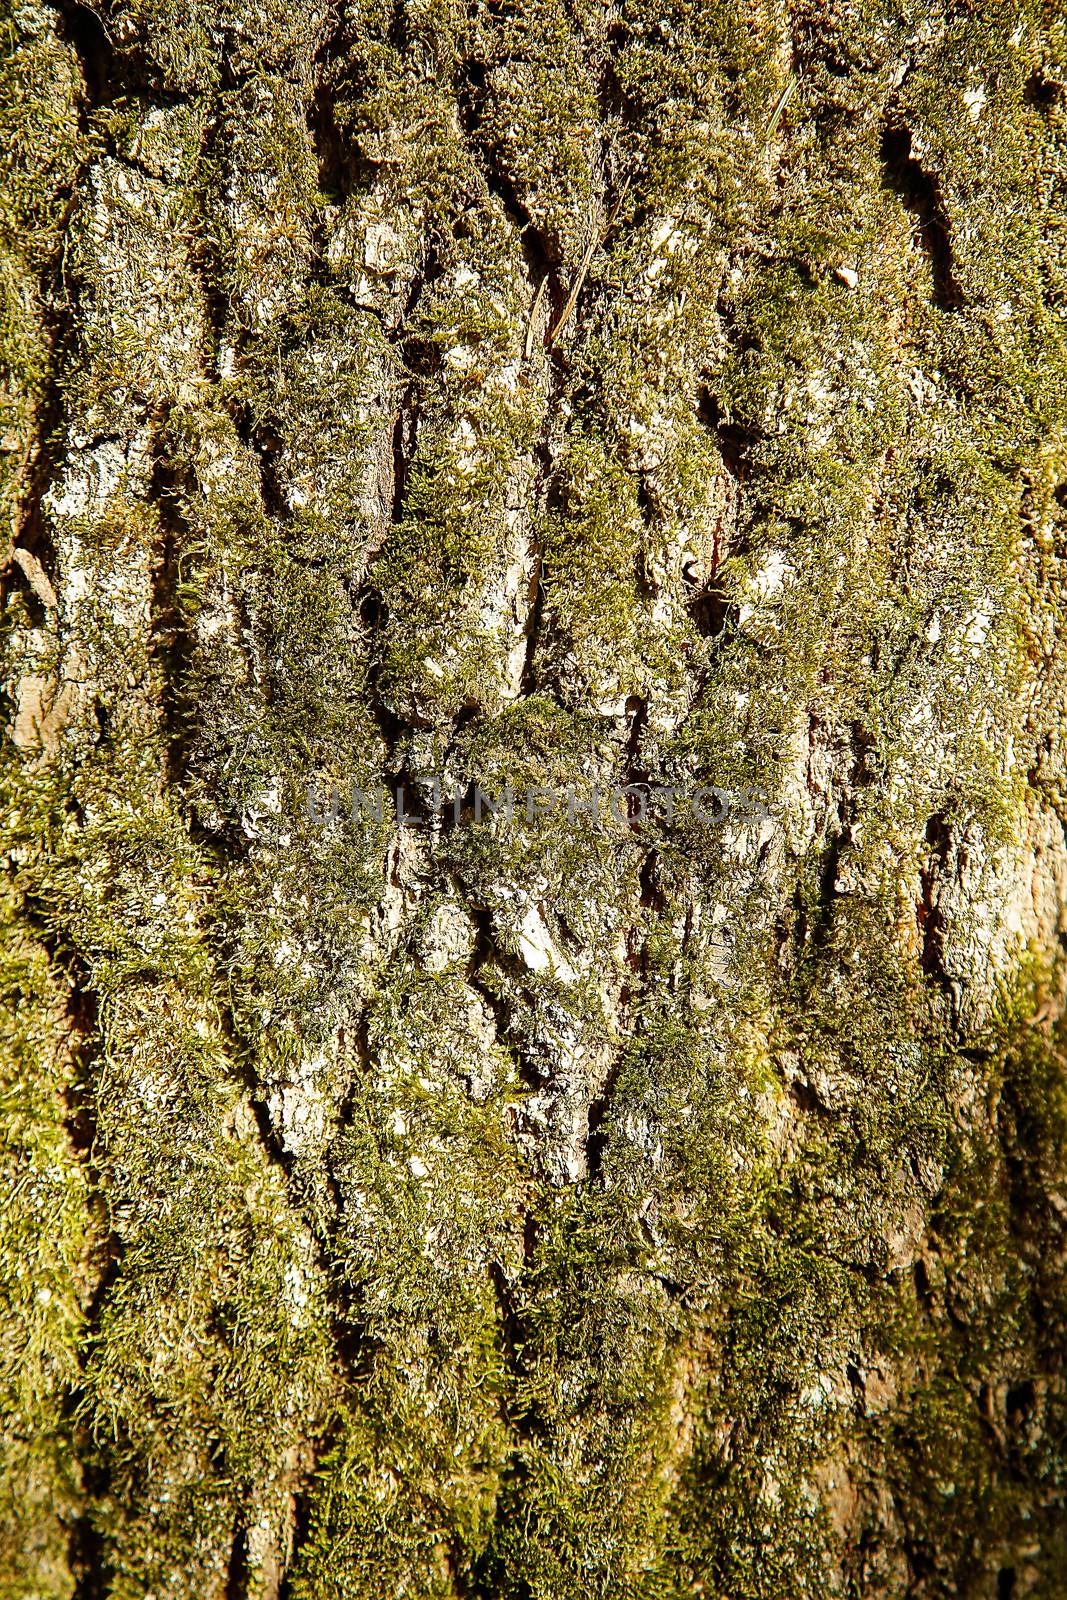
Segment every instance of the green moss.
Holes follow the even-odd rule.
[[[1062,1336],[1064,1289],[1061,1260],[1047,1245],[1061,1225],[1051,1220],[1049,1182],[1062,1153],[1064,1086],[1057,1030],[1050,1039],[1033,1027],[1034,991],[1023,987],[1013,999],[1018,1013],[996,1053],[988,1091],[971,1109],[968,1127],[953,1137],[948,1175],[914,1282],[903,1284],[891,1298],[876,1296],[868,1336],[875,1351],[899,1373],[899,1404],[867,1424],[884,1454],[886,1472],[934,1592],[949,1595],[990,1568],[1012,1569],[1035,1593],[1053,1595],[1059,1582],[1061,1548],[1056,1525],[1063,1473],[1057,1445],[1061,1406],[1058,1383],[1049,1377]],[[932,1539],[934,1515],[941,1519],[948,1534]]]
[[[73,1451],[67,1399],[79,1376],[79,1348],[93,1275],[88,1262],[94,1234],[86,1175],[68,1134],[83,1090],[74,1051],[77,1047],[64,1006],[70,995],[41,945],[32,938],[24,906],[8,880],[3,900],[3,1088],[1,1106],[4,1215],[0,1261],[4,1309],[0,1332],[4,1425],[0,1438],[0,1473],[4,1485],[0,1514],[0,1581],[11,1596],[69,1596],[74,1590],[67,1557],[72,1527],[82,1508],[82,1483]]]
[[[101,1585],[115,1598],[294,1595],[658,1596],[980,1592],[1005,1572],[1054,1595],[1061,1501],[1060,1043],[1024,1023],[1037,1002],[1011,990],[1027,938],[1054,938],[1056,887],[1033,910],[1012,862],[1059,848],[1065,373],[1061,311],[1062,31],[1030,7],[794,6],[699,4],[464,9],[437,0],[411,9],[365,4],[331,21],[274,7],[112,6],[87,68],[105,103],[89,110],[74,54],[44,20],[11,24],[32,91],[13,121],[0,321],[14,435],[11,505],[36,461],[46,527],[23,521],[45,572],[9,596],[4,671],[13,701],[38,675],[70,690],[54,740],[21,744],[7,844],[19,872],[8,908],[5,1280],[30,1342],[0,1326],[13,1422],[1,1441],[11,1491],[1,1550],[13,1593],[72,1593],[64,1542],[90,1491],[73,1567],[96,1541]],[[308,783],[418,788],[426,771],[486,789],[713,782],[766,795],[771,817],[716,826],[659,811],[643,829],[556,815],[418,826],[304,815]],[[76,1055],[64,1006],[74,977],[92,1050]],[[108,1233],[96,1299],[85,1305],[96,1211]],[[31,1277],[25,1240],[42,1215],[48,1238]]]

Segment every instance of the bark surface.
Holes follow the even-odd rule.
[[[17,1600],[580,1600],[1067,1596],[1067,1027],[1067,674],[1067,14],[1058,0],[215,0],[6,0],[0,37],[0,337],[3,751],[0,757],[0,1595]],[[581,799],[630,786],[629,808],[533,803],[527,788]],[[516,812],[475,813],[513,785]],[[433,778],[463,798],[438,814]],[[389,804],[349,811],[352,786]]]

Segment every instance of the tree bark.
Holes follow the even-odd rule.
[[[1037,0],[503,0],[334,3],[25,0],[6,11],[2,84],[3,647],[0,1334],[0,1593],[25,1600],[524,1600],[1067,1595],[1067,1220],[1065,672],[1059,642],[1067,561],[1067,15]]]

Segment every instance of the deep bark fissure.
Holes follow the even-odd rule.
[[[467,902],[466,909],[476,928],[476,941],[467,981],[485,1003],[492,1017],[497,1038],[513,1059],[520,1081],[530,1088],[542,1088],[546,1079],[543,1071],[527,1058],[514,1041],[514,1032],[506,1002],[498,990],[484,975],[488,969],[494,968],[502,975],[511,972],[513,977],[521,979],[521,968],[503,954],[494,935],[491,914],[487,908]]]
[[[529,604],[524,624],[525,649],[519,687],[520,697],[528,697],[538,691],[537,655],[542,639],[546,600],[546,566],[543,541],[533,534],[530,547]],[[532,501],[531,528],[536,517],[550,513],[555,467],[550,435],[555,422],[554,410],[558,402],[558,393],[554,388],[546,398],[542,434],[535,451],[537,469],[531,494]]]
[[[936,812],[927,822],[925,837],[929,850],[928,858],[920,873],[921,896],[916,907],[917,920],[922,938],[922,970],[943,992],[952,998],[952,987],[946,970],[944,945],[945,919],[937,903],[938,888],[947,870],[952,848],[951,832],[946,817]]]
[[[954,274],[951,228],[937,176],[926,170],[912,154],[912,135],[907,126],[891,121],[885,127],[881,147],[881,157],[885,170],[887,186],[899,196],[906,209],[915,217],[921,242],[930,262],[933,281],[933,303],[940,310],[954,312],[966,304],[966,297]]]
[[[107,1600],[114,1569],[107,1558],[105,1543],[89,1511],[78,1518],[71,1530],[69,1549],[69,1562],[74,1585],[70,1600]],[[88,1462],[83,1459],[80,1464],[85,1485],[96,1501],[106,1492],[106,1483],[94,1475]]]
[[[241,1516],[235,1518],[225,1589],[225,1600],[246,1600],[248,1592],[248,1566],[246,1556],[246,1535]]]
[[[116,52],[101,18],[93,8],[76,0],[47,0],[59,21],[61,34],[74,48],[78,57],[84,83],[87,108],[91,111],[108,104],[119,90],[116,81]]]
[[[507,169],[502,152],[484,138],[482,101],[486,93],[486,70],[483,63],[471,59],[464,64],[455,86],[457,108],[470,151],[479,162],[489,193],[498,200],[517,233],[531,284],[535,290],[545,281],[554,313],[549,322],[554,323],[562,309],[565,292],[560,277],[562,263],[559,252],[551,238],[535,224],[530,212],[520,197],[513,177]]]
[[[393,486],[391,502],[391,517],[394,525],[401,523],[404,519],[408,482],[417,446],[419,420],[417,384],[410,378],[402,392],[392,434]]]

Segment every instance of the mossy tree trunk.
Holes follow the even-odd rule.
[[[1043,1596],[1067,1595],[1065,824],[1067,459],[1067,19],[1056,0],[406,0],[26,2],[5,9],[0,280],[5,514],[0,1277],[0,1594],[25,1600],[300,1600]],[[470,797],[514,785],[582,796],[630,784],[632,811],[475,815]],[[308,814],[310,784],[404,793],[414,818]],[[729,797],[710,813],[654,796],[704,785]],[[431,774],[467,800],[435,818]]]

